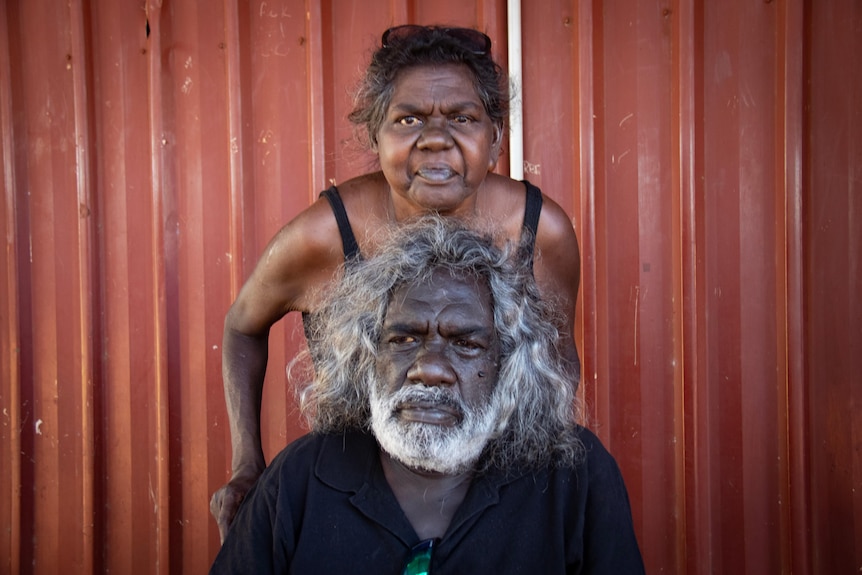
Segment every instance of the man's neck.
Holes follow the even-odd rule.
[[[398,502],[420,539],[439,538],[444,535],[456,511],[464,499],[469,488],[472,478],[472,472],[450,475],[418,469],[411,469],[396,460],[380,449],[380,458],[385,477]]]

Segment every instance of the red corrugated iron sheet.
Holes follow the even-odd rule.
[[[582,281],[577,323],[590,425],[616,455],[627,481],[641,547],[650,573],[855,573],[862,565],[862,419],[862,334],[859,195],[862,142],[862,10],[855,0],[732,2],[523,2],[524,174],[569,211],[581,241]],[[204,572],[218,548],[218,533],[208,511],[208,496],[228,478],[230,452],[220,372],[223,315],[271,236],[325,187],[370,168],[372,159],[351,139],[349,92],[383,29],[404,22],[474,25],[490,33],[499,62],[507,62],[506,4],[500,0],[422,2],[253,0],[213,2],[12,0],[0,4],[0,115],[3,185],[0,302],[0,464],[0,571],[12,573]],[[283,369],[302,341],[297,318],[289,317],[273,330],[262,418],[267,458],[302,431]]]

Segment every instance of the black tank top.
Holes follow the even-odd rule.
[[[351,226],[342,200],[336,186],[334,185],[319,194],[328,200],[336,220],[341,238],[345,262],[359,261],[363,258]],[[535,241],[543,200],[541,190],[524,179],[526,190],[526,201],[523,226],[528,233],[527,241],[530,242],[524,247],[530,251],[530,265],[532,266],[535,247]],[[309,312],[303,312],[303,325],[307,340],[309,335]]]
[[[335,216],[342,242],[345,262],[362,257],[353,232],[344,206],[336,187],[333,186],[319,194],[327,199]],[[532,255],[535,249],[535,241],[543,202],[541,190],[524,179],[526,190],[526,201],[523,226],[529,233],[528,240],[528,249]]]

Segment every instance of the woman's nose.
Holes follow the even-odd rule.
[[[417,146],[422,149],[444,149],[449,147],[453,144],[453,140],[449,131],[449,126],[445,120],[432,119],[427,122],[423,128]]]

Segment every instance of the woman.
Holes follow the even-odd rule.
[[[370,148],[378,155],[380,171],[360,176],[330,189],[275,235],[226,316],[223,346],[223,371],[233,447],[232,479],[212,496],[211,510],[217,521],[222,539],[244,495],[265,468],[260,437],[260,408],[270,327],[288,311],[314,311],[320,289],[325,289],[342,262],[374,251],[374,230],[430,211],[476,223],[491,222],[504,241],[534,241],[534,274],[541,291],[557,307],[569,357],[578,366],[572,333],[579,278],[578,243],[569,219],[562,209],[533,186],[491,172],[499,156],[508,110],[508,79],[490,56],[491,39],[474,29],[409,26],[387,29],[364,76],[350,120],[365,131]]]

